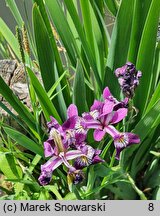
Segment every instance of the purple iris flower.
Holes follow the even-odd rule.
[[[114,105],[108,106],[108,103],[104,103],[100,110],[99,107],[99,102],[94,102],[94,112],[92,109],[90,113],[86,113],[83,115],[85,119],[86,119],[85,124],[86,129],[93,128],[91,129],[95,129],[94,132],[94,139],[97,141],[101,141],[106,133],[108,132],[108,128],[113,124],[116,124],[126,117],[127,113],[127,109],[125,108],[121,108],[115,111],[113,111],[113,109]],[[111,108],[112,106],[112,110]]]
[[[105,102],[95,101],[91,108],[91,111],[88,113],[84,113],[83,116],[86,121],[85,120],[85,125],[86,129],[91,129],[89,128],[95,129],[94,132],[94,137],[95,141],[101,141],[105,135],[107,133],[111,135],[114,141],[114,143],[116,150],[116,158],[119,159],[120,153],[124,148],[131,145],[132,144],[141,142],[138,136],[132,133],[119,133],[113,125],[116,124],[125,118],[127,114],[127,108],[118,108],[117,106],[115,110],[115,106],[120,103],[115,100],[117,99],[112,98],[112,97],[108,99],[108,96],[111,96],[109,91],[108,90],[110,89],[105,89],[103,96],[105,100]]]
[[[68,150],[65,146],[62,139],[60,134],[59,131],[53,128],[52,127],[50,134],[50,138],[51,142],[46,141],[44,144],[44,149],[45,157],[53,156],[45,163],[45,164],[41,166],[41,174],[39,178],[40,183],[43,185],[50,183],[52,172],[62,164],[63,164],[69,169],[73,168],[72,167],[72,165],[67,162],[76,158],[85,155],[79,150]],[[53,140],[51,139],[52,137],[53,139]]]
[[[48,184],[51,180],[52,172],[62,164],[63,164],[69,169],[68,176],[72,176],[73,182],[76,184],[82,180],[82,173],[79,169],[85,168],[84,167],[94,163],[102,162],[99,156],[100,152],[101,151],[95,150],[90,146],[87,146],[85,141],[87,132],[87,130],[84,130],[83,125],[81,125],[82,120],[84,124],[84,119],[78,116],[77,107],[73,104],[68,107],[68,118],[66,122],[61,126],[52,116],[50,122],[48,123],[49,133],[49,138],[44,143],[44,154],[46,158],[51,157],[45,164],[41,166],[41,174],[39,178],[40,184],[44,185]],[[82,159],[87,162],[82,166],[73,167],[69,162],[70,160],[74,160],[77,158]]]
[[[115,72],[115,74],[118,78],[119,83],[121,87],[123,93],[126,97],[131,98],[135,95],[134,94],[136,88],[139,84],[139,81],[142,75],[141,71],[137,71],[135,67],[135,65],[130,62],[129,62],[120,68],[117,68]]]

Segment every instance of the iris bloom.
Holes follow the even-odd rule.
[[[52,128],[51,130],[49,143],[47,140],[44,144],[44,149],[45,157],[53,156],[45,163],[45,164],[41,166],[41,174],[39,178],[40,183],[43,185],[50,183],[52,172],[62,164],[64,164],[69,170],[72,169],[72,166],[68,161],[84,155],[80,150],[69,150],[66,148],[64,146],[60,133],[56,129]],[[52,137],[53,139],[53,140],[51,139]]]
[[[113,97],[112,100],[105,100],[105,102],[95,101],[91,108],[91,112],[89,113],[84,113],[83,116],[86,119],[85,126],[88,129],[93,128],[91,129],[95,129],[94,132],[94,137],[95,141],[101,141],[105,135],[107,133],[111,135],[114,141],[114,143],[116,150],[116,158],[119,159],[120,153],[124,148],[134,143],[139,143],[140,141],[139,137],[137,135],[130,133],[121,133],[115,129],[113,125],[118,123],[126,117],[127,113],[127,108],[118,108],[118,106],[115,110],[115,106],[118,104]],[[110,89],[106,89],[103,94],[104,98],[108,98],[106,97],[109,96],[110,92],[108,90]]]
[[[98,101],[94,101],[94,103],[91,108],[91,112],[89,113],[84,113],[83,116],[86,121],[85,122],[84,127],[87,129],[91,129],[89,128],[95,129],[94,132],[94,139],[97,141],[101,141],[106,133],[110,130],[110,126],[114,124],[116,124],[126,117],[127,113],[127,108],[119,108],[119,109],[115,111],[113,110],[115,105],[115,103],[107,100],[108,101],[102,102]]]
[[[51,157],[45,164],[41,166],[41,174],[39,178],[40,184],[44,185],[48,184],[51,180],[52,172],[62,164],[64,164],[68,169],[68,177],[73,180],[73,183],[77,184],[83,177],[81,169],[92,164],[104,161],[99,157],[101,151],[93,149],[93,148],[85,143],[86,131],[82,128],[81,124],[82,118],[78,117],[78,114],[76,106],[72,104],[68,110],[68,120],[61,126],[52,116],[50,121],[48,124],[49,131],[49,136],[48,140],[44,144],[44,153],[45,157]],[[77,157],[77,161],[75,161],[75,168],[68,161],[76,159]],[[70,147],[74,147],[73,151]],[[83,163],[83,165],[79,166]]]

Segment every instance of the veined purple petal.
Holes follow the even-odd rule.
[[[93,120],[93,116],[89,113],[91,112],[86,112],[82,114],[82,117],[86,120]]]
[[[94,133],[94,137],[95,141],[101,141],[103,138],[105,134],[105,130],[95,129]]]
[[[120,133],[119,136],[117,136],[114,140],[114,145],[116,149],[116,157],[115,155],[116,159],[118,159],[119,161],[121,151],[129,145],[129,140],[127,134],[124,133]]]
[[[114,140],[115,138],[115,137],[119,136],[120,132],[113,126],[112,125],[108,125],[107,127],[106,125],[104,129],[106,133],[110,134],[110,135]]]
[[[94,150],[91,146],[87,145],[86,144],[87,150],[86,154],[89,159],[92,159],[95,153],[95,148]]]
[[[138,135],[131,133],[127,132],[125,133],[128,137],[129,141],[130,144],[134,144],[132,143],[136,144],[140,143],[140,139]]]
[[[71,160],[81,156],[85,156],[84,155],[80,150],[71,150],[67,152],[66,152],[65,156],[67,160]]]
[[[127,108],[128,106],[129,98],[126,97],[123,101],[121,101],[116,104],[115,103],[114,110],[115,111],[116,111],[121,108]]]
[[[106,100],[104,105],[103,108],[103,115],[105,115],[111,113],[113,110],[114,104],[115,106],[114,102],[107,100]]]
[[[105,161],[98,156],[100,155],[95,155],[92,160],[92,164],[101,163],[99,162],[103,162]]]
[[[131,133],[120,133],[116,138],[115,136],[114,143],[116,150],[116,159],[118,159],[119,161],[120,154],[123,149],[133,144],[138,144],[140,141],[139,137],[135,134]]]
[[[112,112],[104,115],[102,114],[100,117],[101,124],[104,126],[107,126],[111,121],[114,115],[114,112]]]
[[[80,170],[78,170],[74,169],[76,170],[71,171],[73,170],[69,170],[67,177],[68,185],[72,184],[72,182],[75,186],[76,185],[82,182],[84,178],[84,175],[82,171]]]
[[[45,157],[47,157],[52,156],[55,152],[54,151],[53,140],[46,140],[48,141],[44,142],[44,153]]]
[[[99,116],[99,111],[98,110],[94,110],[88,113],[83,113],[82,116],[84,120],[94,120],[92,119],[97,120]]]
[[[58,167],[63,163],[61,162],[63,162],[61,158],[57,156],[53,156],[53,157],[49,159],[46,163],[41,166],[41,171],[52,172]]]
[[[75,136],[76,144],[79,145],[85,141],[86,137],[86,133],[79,133],[75,132]]]
[[[97,155],[101,154],[102,150],[98,149],[95,149],[95,155]]]
[[[108,87],[106,87],[103,91],[103,98],[106,99],[108,99],[111,95],[112,97],[112,95]]]
[[[94,102],[90,109],[90,111],[98,110],[100,112],[104,104],[103,102],[96,100],[94,100]]]
[[[72,104],[68,107],[67,111],[67,115],[69,119],[70,118],[74,116],[78,116],[78,111],[76,105]]]
[[[101,162],[103,162],[103,161],[99,156],[99,155],[101,152],[101,150],[96,150],[91,147],[92,146],[86,145],[82,150],[84,153],[85,151],[85,156],[83,156],[76,158],[76,159],[74,163],[74,167],[77,169],[83,169],[85,167],[89,166],[89,165]]]
[[[71,164],[69,164],[68,160],[67,162],[66,154],[63,152],[62,151],[59,155],[59,156],[62,160],[62,161],[65,165],[66,167],[70,169],[72,167]]]
[[[68,119],[63,123],[62,128],[64,131],[71,129],[75,129],[74,128],[76,124],[77,120],[78,117],[76,116],[72,116],[72,117]]]
[[[89,120],[84,123],[85,128],[90,129],[88,128],[97,129],[102,129],[102,125],[101,122],[100,122],[97,120]]]
[[[128,110],[127,108],[121,108],[116,111],[115,112],[113,117],[111,121],[111,124],[115,124],[119,122],[126,117]]]
[[[61,127],[58,122],[54,117],[50,116],[51,121],[47,123],[48,129],[55,128],[55,129],[59,129]]]

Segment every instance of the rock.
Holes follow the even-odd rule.
[[[0,75],[13,92],[19,99],[22,103],[23,103],[32,111],[30,98],[29,96],[28,85],[26,82],[26,78],[23,64],[20,64],[16,61],[18,60],[10,60],[6,59],[8,60],[0,60]],[[6,123],[7,123],[10,125],[14,125],[15,128],[15,122],[10,123],[10,118],[7,112],[5,111],[0,107],[0,116],[4,118],[5,118]],[[9,110],[13,113],[17,115],[17,114],[15,111],[5,99],[0,94],[0,101],[2,101],[4,105],[6,105]],[[39,72],[34,69],[33,69],[40,82],[42,82],[41,77]],[[13,118],[12,121],[14,121]]]
[[[23,64],[20,64],[16,61],[18,60],[0,60],[0,75],[12,90],[15,95],[30,109],[31,109],[31,104],[29,96],[28,85],[27,86],[26,80],[24,68]],[[15,112],[11,106],[6,102],[4,98],[0,95],[0,100],[6,105],[7,103],[7,106],[11,111],[15,113]],[[34,69],[33,69],[40,82],[42,82],[41,79],[40,73]],[[0,108],[0,113],[4,115],[8,115],[5,111]]]

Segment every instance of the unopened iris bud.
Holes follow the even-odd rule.
[[[129,62],[120,68],[117,68],[115,72],[115,74],[118,78],[119,83],[122,91],[124,95],[128,98],[132,98],[134,95],[135,90],[136,88],[139,84],[139,79],[140,79],[142,75],[141,71],[137,71],[134,64],[133,64]]]

